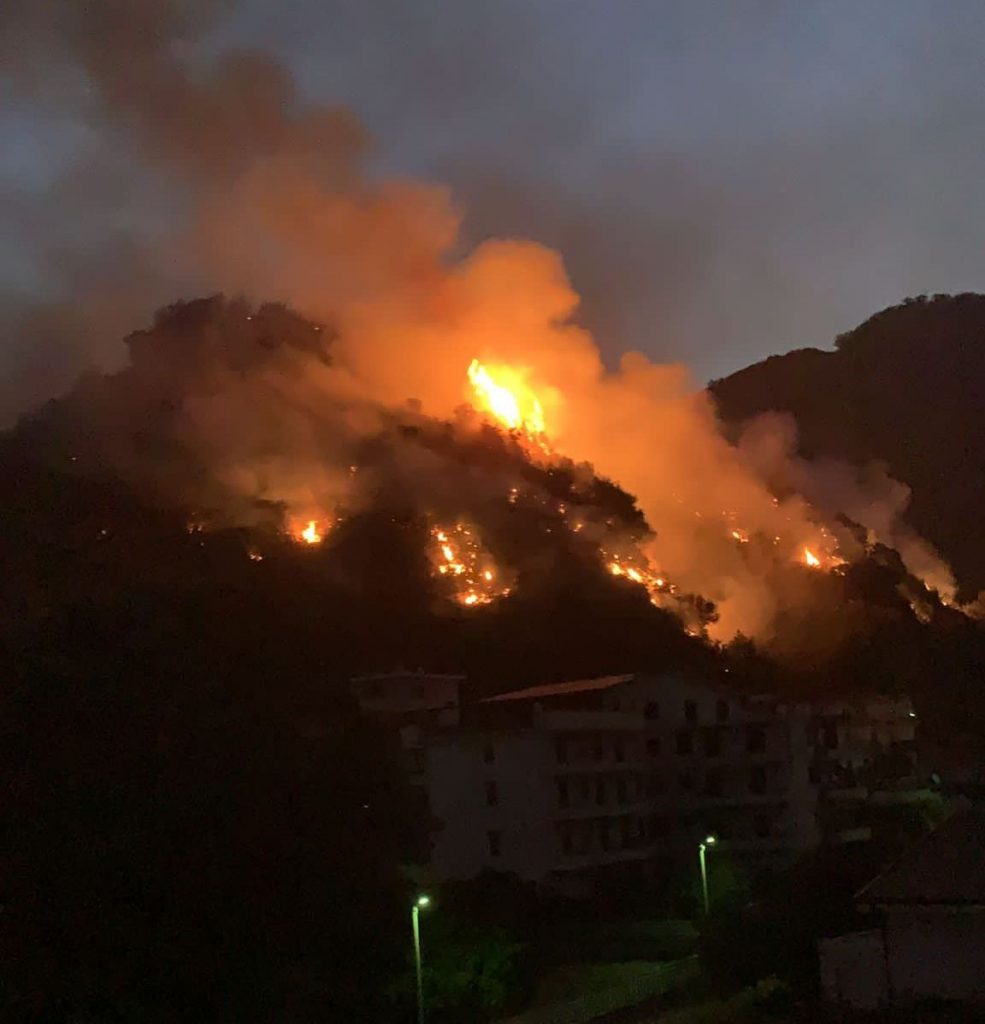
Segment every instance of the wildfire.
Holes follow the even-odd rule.
[[[645,588],[652,604],[659,606],[662,602],[659,597],[674,593],[675,588],[662,576],[650,570],[644,558],[642,564],[633,565],[624,558],[617,556],[610,556],[606,565],[611,574],[618,577],[624,577]]]
[[[477,359],[473,359],[468,368],[467,374],[480,407],[509,429],[522,432],[533,438],[545,433],[545,421],[542,406],[536,395],[525,383],[520,373],[507,367],[497,367],[492,371]]]
[[[803,552],[803,558],[804,562],[808,567],[815,568],[820,568],[822,563],[815,553],[809,547],[804,547]]]
[[[315,546],[321,543],[332,525],[331,520],[307,519],[291,519],[289,523],[287,532],[294,541],[311,546]]]
[[[475,532],[466,525],[460,523],[453,526],[435,526],[430,530],[432,541],[431,562],[439,576],[447,578],[452,585],[454,600],[467,607],[488,604],[498,598],[509,594],[510,588],[501,581],[499,571],[488,554],[482,547]]]

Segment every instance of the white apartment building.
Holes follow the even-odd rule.
[[[817,790],[810,782],[810,759],[805,716],[774,702],[747,700],[678,677],[634,674],[539,686],[487,698],[467,710],[461,729],[430,737],[427,746],[427,786],[436,829],[432,838],[432,867],[440,877],[468,877],[488,866],[534,880],[655,859],[660,855],[690,854],[704,836],[712,832],[735,853],[778,858],[817,842],[814,814]]]
[[[868,838],[854,820],[846,821],[839,807],[832,819],[829,792],[845,789],[845,771],[861,771],[876,751],[912,741],[915,723],[908,700],[797,706],[766,697],[748,697],[674,674],[629,674],[535,686],[468,703],[461,700],[464,677],[400,672],[353,679],[353,689],[363,709],[399,727],[407,774],[426,794],[432,821],[430,868],[437,878],[468,878],[487,868],[511,872],[530,880],[570,881],[597,871],[644,871],[660,858],[693,856],[702,838],[713,833],[731,857],[781,863],[824,840],[848,841]]]

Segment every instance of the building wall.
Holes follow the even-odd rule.
[[[821,988],[827,1002],[865,1010],[874,1010],[888,1002],[887,967],[882,931],[866,931],[820,940],[818,945]]]
[[[458,732],[434,737],[427,750],[426,778],[434,823],[431,865],[438,878],[468,878],[487,868],[513,872],[526,879],[538,879],[549,873],[558,855],[558,836],[554,827],[553,800],[554,792],[548,744],[544,735],[530,730],[513,733]]]
[[[892,1002],[905,1003],[927,998],[985,1001],[985,908],[975,911],[961,911],[922,909],[889,909],[886,916],[886,942]]]
[[[411,672],[395,672],[354,678],[350,683],[363,712],[376,715],[413,717],[415,713],[428,711],[455,710],[459,707],[459,691],[465,677]]]

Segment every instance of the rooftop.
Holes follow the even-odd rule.
[[[624,674],[581,680],[539,685],[505,693],[483,699],[480,703],[533,700],[586,692],[606,690],[623,684],[630,681],[635,677],[631,674]]]
[[[860,902],[877,906],[895,904],[940,905],[985,905],[985,809],[974,807],[956,813],[914,846],[894,865],[859,892],[857,898]]]

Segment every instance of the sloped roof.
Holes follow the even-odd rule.
[[[505,693],[483,699],[478,703],[487,703],[511,701],[534,700],[584,692],[605,690],[629,682],[635,677],[631,674],[624,674],[550,684],[539,685]]]
[[[985,905],[985,809],[975,807],[956,813],[912,848],[893,866],[859,892],[856,897],[862,903],[878,905],[893,904],[938,905]]]

